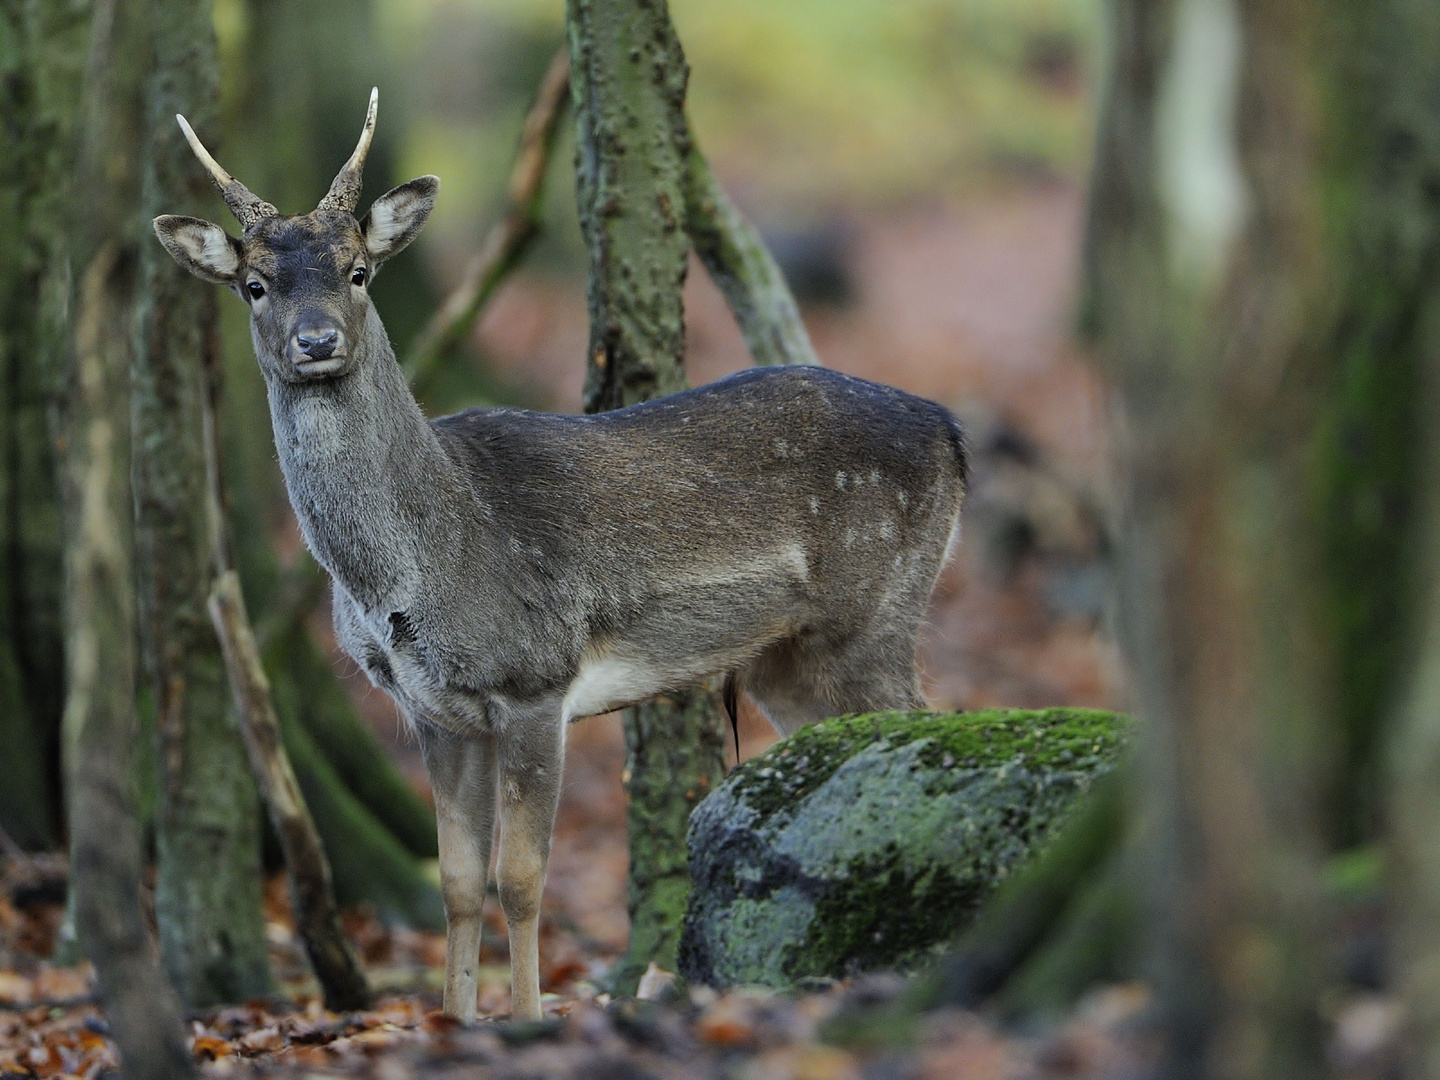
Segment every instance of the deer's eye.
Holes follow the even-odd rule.
[[[367,276],[366,268],[362,266],[356,267],[352,273],[352,283],[357,286],[364,286]]]
[[[256,301],[265,295],[265,287],[258,281],[251,280],[246,286],[250,296]]]

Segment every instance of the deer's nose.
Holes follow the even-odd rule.
[[[332,328],[328,329],[307,329],[299,331],[296,336],[296,344],[299,350],[310,359],[321,360],[331,357],[338,350],[340,338],[338,330]]]

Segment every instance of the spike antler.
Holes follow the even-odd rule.
[[[318,203],[317,210],[336,210],[353,213],[359,200],[362,184],[363,166],[373,138],[378,110],[378,88],[372,88],[365,122],[357,146],[349,159],[335,177],[326,196]]]
[[[228,207],[244,229],[248,229],[260,220],[279,215],[276,207],[262,200],[232,176],[213,158],[200,141],[183,115],[176,114],[176,118],[191,149],[206,169]]]

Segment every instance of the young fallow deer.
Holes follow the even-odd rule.
[[[782,735],[825,716],[865,710],[921,708],[914,639],[957,525],[967,470],[960,426],[943,407],[886,387],[810,367],[752,369],[700,388],[603,415],[575,416],[486,407],[427,422],[411,394],[367,289],[377,269],[414,239],[431,210],[440,184],[432,175],[413,180],[380,197],[361,220],[353,215],[377,115],[374,91],[358,145],[313,213],[283,216],[219,167],[181,117],[184,133],[244,230],[239,240],[204,219],[164,215],[153,222],[158,238],[181,265],[207,281],[228,286],[249,305],[254,348],[267,385],[276,447],[292,504],[310,549],[332,577],[335,627],[342,646],[397,703],[420,740],[437,805],[442,892],[448,919],[445,1011],[465,1022],[475,1019],[482,909],[496,809],[499,813],[498,889],[511,935],[513,1016],[539,1017],[537,917],[560,786],[566,724],[724,673],[751,697]]]

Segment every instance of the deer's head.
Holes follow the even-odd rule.
[[[165,215],[153,220],[157,237],[179,264],[202,279],[231,287],[249,306],[257,353],[266,374],[292,383],[341,376],[354,370],[370,313],[369,283],[382,263],[405,248],[419,232],[434,205],[440,180],[426,175],[399,186],[376,200],[362,220],[353,216],[361,188],[362,168],[373,136],[379,93],[372,89],[366,121],[356,148],[313,213],[283,216],[225,171],[206,150],[182,115],[176,117],[187,140],[244,230],[238,240],[215,223],[192,217]]]

